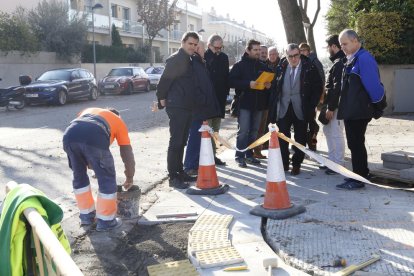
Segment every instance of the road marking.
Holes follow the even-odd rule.
[[[125,111],[129,111],[129,109],[125,109],[123,110],[119,110],[120,113]]]
[[[49,127],[47,126],[43,126],[38,128],[36,129],[44,129]]]

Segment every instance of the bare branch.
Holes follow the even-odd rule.
[[[316,10],[314,18],[311,24],[312,27],[315,25],[318,15],[320,11],[320,0],[318,0],[317,3],[317,10]]]

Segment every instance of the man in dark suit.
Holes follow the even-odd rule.
[[[229,75],[229,60],[227,55],[222,52],[223,46],[223,39],[218,35],[213,35],[209,37],[208,44],[208,48],[204,55],[205,60],[207,68],[210,74],[211,79],[213,84],[216,96],[220,106],[220,117],[214,118],[209,120],[209,124],[215,133],[218,133],[220,128],[221,123],[221,119],[225,117],[225,109],[227,98],[230,89],[228,81]],[[216,165],[225,165],[226,163],[219,159],[216,155],[216,146],[213,139],[213,147]]]
[[[280,132],[289,137],[291,136],[290,130],[292,125],[294,127],[295,141],[303,145],[306,144],[307,123],[314,118],[314,112],[320,98],[323,85],[322,80],[316,68],[306,56],[300,54],[299,46],[293,43],[288,45],[286,52],[286,58],[282,59],[280,63],[276,79],[276,95],[273,97],[271,109],[271,122],[277,122]],[[300,168],[304,158],[304,152],[293,146],[294,152],[292,159],[292,166],[291,175],[297,175],[300,173]],[[289,154],[288,143],[280,139],[280,147],[285,171],[289,171]]]

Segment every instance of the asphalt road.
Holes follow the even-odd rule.
[[[5,196],[4,186],[7,182],[12,180],[18,183],[28,183],[42,190],[52,199],[64,196],[70,196],[72,189],[72,172],[68,166],[66,155],[62,147],[62,135],[69,122],[76,117],[77,113],[88,107],[113,107],[119,110],[129,129],[136,162],[136,174],[134,180],[135,184],[139,185],[143,192],[164,180],[167,176],[166,165],[166,154],[169,136],[168,131],[168,119],[164,111],[151,112],[150,106],[155,99],[155,91],[122,96],[100,96],[97,101],[84,100],[70,103],[64,106],[48,106],[44,105],[30,106],[22,110],[12,110],[8,111],[4,108],[0,108],[0,202]],[[111,147],[115,160],[118,184],[122,184],[125,179],[123,165],[119,153],[119,148],[115,141]],[[96,180],[91,179],[92,185],[96,185]]]

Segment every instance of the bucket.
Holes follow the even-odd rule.
[[[118,186],[117,189],[117,203],[118,207],[117,214],[120,217],[124,219],[131,219],[138,218],[139,216],[139,201],[141,193],[141,191],[139,187],[135,185],[133,185],[128,191],[124,191],[122,190],[122,186]]]

